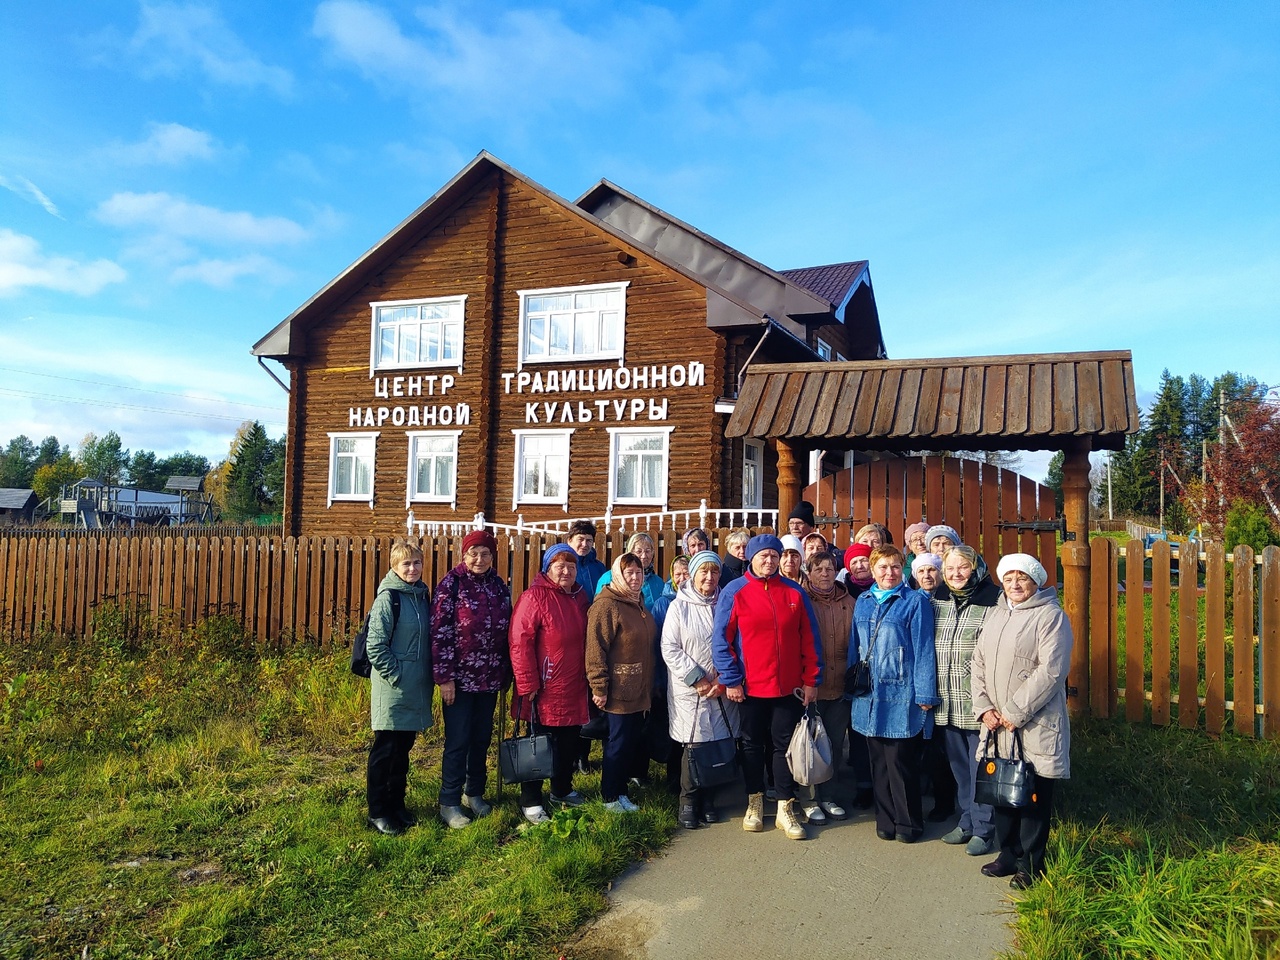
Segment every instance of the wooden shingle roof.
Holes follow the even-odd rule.
[[[1140,427],[1130,351],[1101,352],[886,361],[758,365],[748,369],[725,434],[729,437],[778,438],[817,447],[889,450],[1061,449],[1087,439],[1090,449],[1122,449],[1125,436]]]

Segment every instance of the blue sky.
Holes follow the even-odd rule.
[[[570,200],[604,176],[776,269],[868,258],[889,353],[895,358],[1131,348],[1140,396],[1148,399],[1163,370],[1211,377],[1231,369],[1280,385],[1280,6],[1272,2],[1073,4],[888,2],[508,5],[327,0],[320,3],[71,3],[9,4],[0,16],[0,374],[0,443],[19,433],[76,443],[86,431],[118,430],[128,447],[223,456],[238,420],[259,417],[274,435],[283,431],[285,396],[247,354],[251,345],[430,196],[483,148]]]

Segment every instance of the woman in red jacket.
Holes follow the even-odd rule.
[[[572,786],[580,727],[588,720],[588,689],[585,664],[586,624],[590,602],[585,590],[576,582],[577,555],[567,544],[556,544],[543,555],[542,572],[522,594],[515,607],[510,634],[511,659],[515,690],[511,711],[514,718],[529,720],[536,713],[534,731],[551,736],[553,761],[551,802],[568,806],[580,806],[585,800]],[[520,802],[525,819],[534,824],[549,820],[542,800],[542,780],[522,782]]]

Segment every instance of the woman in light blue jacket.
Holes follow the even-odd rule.
[[[855,601],[848,667],[858,660],[870,659],[871,691],[852,700],[852,728],[867,737],[871,762],[877,837],[911,844],[923,834],[920,776],[924,739],[932,735],[932,708],[938,705],[933,612],[929,598],[922,592],[910,589],[903,580],[903,556],[895,546],[888,544],[875,547],[870,558],[874,584]]]

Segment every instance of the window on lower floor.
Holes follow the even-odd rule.
[[[357,501],[368,502],[372,508],[377,432],[369,433],[330,433],[330,458],[328,504],[338,501]]]
[[[764,445],[761,441],[747,440],[744,444],[742,483],[742,509],[762,509],[762,499],[764,460]]]
[[[515,430],[515,473],[513,487],[513,509],[521,504],[559,504],[567,510],[568,502],[568,481],[570,440],[574,430]]]
[[[672,426],[660,429],[644,428],[608,428],[611,437],[610,454],[610,483],[609,500],[611,504],[648,504],[666,507],[668,479],[669,443]]]
[[[409,454],[408,460],[409,466],[408,488],[406,504],[417,502],[451,503],[456,506],[456,484],[458,441],[461,431],[408,432]]]

